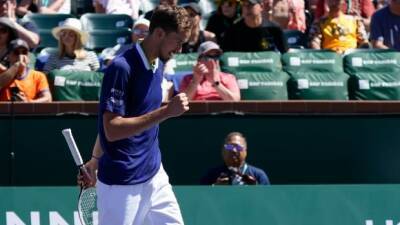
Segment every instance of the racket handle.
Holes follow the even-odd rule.
[[[93,179],[89,173],[84,165],[83,165],[79,167],[79,171],[82,176],[84,184],[86,185],[84,186],[91,184],[93,180]]]

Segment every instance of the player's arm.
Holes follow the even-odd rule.
[[[171,101],[166,105],[146,114],[136,117],[131,117],[127,118],[117,114],[107,111],[103,115],[103,120],[105,135],[108,141],[112,142],[127,138],[140,133],[149,128],[169,118],[178,116],[189,110],[187,94],[181,93],[171,99]]]
[[[98,166],[98,162],[103,153],[102,149],[100,144],[98,134],[92,151],[92,155],[91,159],[87,162],[86,161],[85,166],[91,178],[91,182],[89,183],[85,182],[82,175],[78,174],[77,181],[80,186],[86,187],[90,187],[95,186],[97,179],[96,170],[97,172]]]

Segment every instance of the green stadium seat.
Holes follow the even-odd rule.
[[[297,49],[294,51],[290,51],[282,56],[283,69],[290,75],[290,79],[288,83],[289,97],[291,99],[318,100],[348,100],[348,82],[349,76],[343,72],[342,57],[334,52],[323,50]]]
[[[121,29],[119,30],[97,30],[88,32],[88,40],[85,47],[89,49],[94,51],[99,52],[104,49],[104,48],[113,47],[117,44],[128,44],[132,42],[131,37],[131,31],[128,29]]]
[[[241,100],[288,100],[287,83],[289,76],[282,69],[279,53],[270,51],[265,52],[250,52],[246,53],[240,52],[228,52],[224,53],[221,59],[221,64],[222,70],[235,75],[238,81],[239,87],[241,91]]]
[[[52,34],[51,29],[42,29],[44,30],[39,30],[40,42],[39,46],[36,48],[36,52],[38,52],[44,48],[49,47],[58,47],[58,40],[54,38],[54,37]]]
[[[360,49],[348,54],[344,58],[344,71],[350,75],[349,90],[350,98],[358,100],[400,100],[400,52],[391,50],[371,49]]]
[[[101,30],[110,30],[127,29],[131,29],[133,25],[133,20],[130,16],[123,14],[112,14],[90,13],[84,13],[80,18],[84,30],[88,31]]]
[[[103,73],[99,72],[87,71],[81,71],[59,70],[53,70],[48,74],[48,78],[53,96],[53,100],[58,101],[70,101],[91,100],[95,101],[99,100],[101,87],[101,83],[103,78]]]
[[[32,22],[36,25],[39,30],[48,30],[58,26],[60,22],[61,22],[68,18],[74,17],[73,15],[69,14],[47,14],[33,13],[29,13],[31,14],[26,14],[23,18],[23,20],[28,20]]]

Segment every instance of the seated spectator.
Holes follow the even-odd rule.
[[[386,49],[388,48],[395,49],[400,51],[400,1],[396,0],[390,0],[389,5],[375,12],[372,17],[371,24],[371,30],[370,37],[372,44],[374,48]]]
[[[7,68],[3,67],[0,76],[0,101],[12,101],[35,102],[50,102],[52,98],[49,88],[49,85],[45,75],[41,72],[33,70],[28,67],[29,61],[28,52],[29,54],[29,46],[23,39],[15,39],[10,44],[10,51],[8,59],[11,67]]]
[[[264,20],[262,15],[263,9],[263,5],[262,0],[244,0],[242,3],[242,19],[238,21],[226,31],[225,35],[222,42],[222,48],[224,52],[231,51],[247,52],[262,51],[270,51],[268,50],[278,51],[282,53],[286,52],[288,48],[286,39],[281,28],[277,24]]]
[[[100,57],[103,61],[103,65],[106,66],[110,64],[112,59],[117,55],[118,55],[130,48],[137,42],[142,40],[148,35],[149,31],[150,21],[144,18],[139,18],[134,24],[132,29],[132,33],[131,40],[132,38],[132,43],[126,44],[120,45],[122,44],[118,44],[112,48],[108,48],[104,49],[100,55]]]
[[[310,47],[314,49],[329,49],[342,55],[346,50],[361,47],[368,47],[368,42],[367,35],[363,24],[360,18],[349,15],[345,15],[341,10],[342,5],[345,0],[329,0],[329,11],[328,15],[315,22],[310,30]]]
[[[8,57],[10,49],[9,50],[9,45],[12,40],[17,38],[18,36],[14,23],[12,21],[5,17],[0,17],[0,64],[6,67],[8,67]],[[0,71],[0,72],[4,72],[2,71]]]
[[[245,137],[241,133],[237,132],[229,133],[225,139],[224,144],[222,149],[222,153],[224,164],[218,167],[209,170],[207,174],[201,179],[201,184],[208,185],[269,185],[270,183],[269,179],[265,172],[261,169],[255,167],[251,165],[246,162],[247,152],[247,142]]]
[[[233,25],[234,21],[238,20],[240,17],[240,2],[237,0],[221,0],[217,2],[218,6],[217,10],[214,12],[212,14],[208,20],[207,26],[206,26],[205,30],[212,32],[216,35],[216,37],[217,43],[221,45],[222,43],[223,38],[227,29]]]
[[[92,51],[88,51],[84,50],[84,44],[87,40],[87,33],[82,31],[82,27],[80,21],[74,18],[67,18],[59,27],[53,28],[52,33],[54,37],[58,40],[59,44],[59,48],[57,52],[51,52],[49,56],[48,60],[45,64],[43,71],[47,73],[54,69],[63,70],[73,70],[96,71],[99,69],[99,62],[96,53]]]
[[[200,6],[196,3],[193,2],[182,5],[188,12],[189,16],[193,19],[191,34],[187,42],[182,45],[182,53],[190,53],[197,52],[198,48],[200,44],[206,41],[212,41],[216,42],[216,38],[214,33],[205,30],[201,30],[200,27],[201,15],[202,15]]]
[[[62,14],[70,14],[71,12],[71,0],[21,0],[17,8],[17,13],[19,16],[23,16],[28,13],[32,13],[53,14],[57,13]]]
[[[348,0],[341,4],[341,11],[347,15],[349,15],[356,16],[361,18],[364,26],[367,30],[368,29],[370,25],[370,21],[371,17],[375,10],[373,3],[371,0]],[[317,5],[317,7],[315,13],[315,20],[317,20],[324,16],[327,16],[330,10],[329,3],[330,0],[318,0]]]
[[[165,5],[176,6],[178,1],[179,0],[159,0],[159,5]],[[151,18],[153,14],[154,10],[151,10],[149,11],[144,14],[144,18],[149,19],[147,20],[151,21]]]
[[[209,41],[200,44],[199,51],[198,61],[193,70],[193,74],[188,75],[184,77],[180,86],[180,92],[185,92],[190,100],[221,100],[240,101],[240,90],[234,75],[221,72],[218,59],[222,53],[222,51],[216,43]]]
[[[141,0],[93,0],[93,6],[94,8],[96,13],[117,14],[125,14],[130,16],[134,19],[138,19],[139,15],[139,9],[141,4]]]
[[[264,0],[264,19],[277,23],[283,29],[298,30],[304,32],[306,31],[306,21],[305,14],[304,10],[305,10],[304,0]]]
[[[26,41],[31,49],[32,49],[38,46],[40,39],[38,32],[36,27],[32,22],[21,19],[21,20],[17,19],[16,14],[16,0],[0,0],[0,17],[4,17],[9,19],[9,26],[13,28],[16,32],[18,37]]]

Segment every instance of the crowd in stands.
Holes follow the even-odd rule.
[[[239,84],[235,78],[236,74],[222,72],[219,62],[222,55],[227,52],[253,52],[271,51],[283,54],[297,48],[302,49],[320,49],[329,50],[344,56],[349,50],[360,48],[371,48],[400,50],[400,0],[214,0],[183,1],[171,0],[161,0],[156,4],[180,5],[186,9],[193,20],[193,25],[190,39],[182,46],[182,53],[195,54],[195,62],[191,71],[187,71],[178,84],[165,80],[163,84],[164,100],[178,92],[186,92],[192,100],[226,100],[237,101],[241,99]],[[13,100],[30,102],[41,101],[52,101],[45,75],[54,70],[101,72],[115,56],[123,52],[142,39],[149,33],[149,29],[153,5],[147,0],[93,0],[94,12],[100,14],[126,14],[132,21],[133,26],[128,27],[131,35],[128,39],[108,46],[88,48],[97,30],[86,28],[79,15],[72,15],[49,30],[43,29],[29,18],[34,14],[71,14],[71,0],[0,0],[0,100]],[[30,62],[29,54],[36,56],[42,50],[49,50],[45,47],[53,47],[52,51],[48,51],[41,65]],[[43,46],[45,31],[52,34],[58,46]],[[100,33],[106,40],[110,34],[126,31],[121,29],[117,32],[111,29],[110,33]],[[39,84],[32,83],[28,85],[22,80],[30,80]],[[296,34],[295,44],[291,38],[290,34]],[[124,27],[116,23],[116,28]],[[31,53],[25,54],[26,48]],[[51,91],[54,83],[50,83]]]

